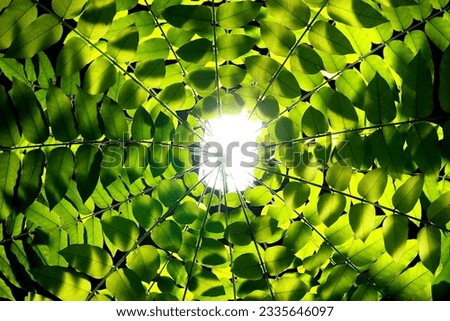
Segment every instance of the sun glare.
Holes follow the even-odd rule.
[[[223,175],[220,171],[215,188],[223,192],[225,184],[228,192],[239,190],[241,191],[248,187],[252,179],[253,169],[258,161],[256,150],[256,139],[258,135],[258,131],[261,127],[261,122],[249,120],[247,113],[242,113],[238,115],[225,115],[207,121],[207,125],[210,130],[205,132],[201,158],[200,177],[204,177],[215,168],[223,165],[226,184],[223,183]],[[214,188],[216,171],[206,180],[208,187]]]

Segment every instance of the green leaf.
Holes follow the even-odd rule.
[[[248,225],[246,222],[241,222],[237,221],[232,223],[226,228],[225,233],[225,238],[233,244],[238,245],[246,245],[250,244],[251,241],[250,232]]]
[[[214,266],[221,265],[227,262],[228,260],[229,253],[225,247],[222,243],[214,239],[208,238],[202,238],[201,245],[198,252],[198,258],[199,262],[203,265],[210,266]]]
[[[273,90],[275,94],[281,97],[286,98],[295,98],[301,96],[301,90],[299,85],[294,75],[289,71],[285,69],[282,69],[273,83]]]
[[[14,103],[16,112],[24,135],[27,140],[32,143],[42,143],[46,141],[49,135],[48,124],[41,106],[39,105],[32,89],[25,84],[13,78],[13,88],[11,93],[11,97]]]
[[[39,195],[40,193],[42,182],[42,176],[44,168],[45,159],[45,155],[43,151],[39,149],[35,149],[37,150],[32,150],[26,153],[23,159],[23,163],[20,175],[20,181],[19,183],[16,198],[17,196],[17,206],[18,210],[24,209],[33,203]],[[5,175],[0,177],[6,177]],[[4,184],[0,184],[1,187]]]
[[[343,94],[338,92],[334,92],[331,97],[328,108],[327,115],[329,119],[331,127],[336,130],[345,130],[349,129],[356,128],[358,124],[358,117],[354,107],[349,99]]]
[[[55,138],[63,142],[73,140],[79,135],[75,124],[75,120],[72,111],[72,105],[69,99],[61,89],[54,86],[50,81],[46,98],[47,110],[50,124],[52,128],[52,132]]]
[[[101,222],[102,224],[103,230],[107,238],[120,250],[124,252],[130,250],[139,237],[139,229],[135,223],[129,219],[119,216],[111,216],[107,217],[103,217]]]
[[[164,206],[169,207],[174,206],[185,194],[185,190],[184,186],[177,181],[169,180],[162,180],[158,185],[157,190],[159,199],[163,204]]]
[[[325,69],[322,59],[318,53],[314,49],[309,46],[305,44],[300,44],[295,50],[293,55],[291,56],[290,61],[291,66],[293,71],[297,71],[301,73],[308,74],[316,74],[321,71]]]
[[[13,301],[15,300],[10,288],[8,286],[3,279],[0,279],[0,298],[1,298]]]
[[[330,166],[327,172],[325,177],[326,181],[330,186],[336,190],[343,191],[347,189],[349,185],[352,174],[352,168],[345,163],[341,164],[337,162]]]
[[[15,78],[20,81],[26,83],[28,80],[25,74],[24,66],[15,59],[13,58],[0,58],[0,68],[1,70],[7,78],[11,81]]]
[[[194,274],[188,286],[189,291],[193,293],[197,296],[210,297],[216,297],[221,296],[225,294],[224,286],[217,276],[213,273],[205,269],[202,269]]]
[[[88,279],[81,274],[73,271],[66,268],[54,266],[41,266],[30,271],[35,281],[39,283],[44,289],[62,300],[75,301],[80,301],[85,300],[90,293],[91,289],[91,284]]]
[[[310,18],[311,13],[309,7],[301,1],[279,0],[267,0],[266,4],[268,11],[275,20],[280,23],[293,30],[303,29],[308,23]]]
[[[158,252],[153,246],[149,245],[144,245],[139,247],[130,253],[127,258],[127,266],[134,272],[138,275],[141,280],[145,282],[149,282],[154,279],[160,266],[160,257]]]
[[[408,237],[408,219],[402,215],[392,214],[394,215],[387,216],[383,223],[383,237],[386,251],[395,261],[399,261],[405,251]]]
[[[0,155],[0,219],[3,220],[7,218],[13,211],[13,204],[14,190],[20,167],[20,161],[16,154],[12,152],[2,152]]]
[[[127,146],[126,150],[126,154],[124,166],[126,172],[129,179],[130,183],[134,183],[138,178],[142,177],[144,171],[148,164],[148,148],[141,144],[132,143]]]
[[[123,162],[124,158],[124,153],[123,146],[116,144],[106,144],[102,149],[103,156],[103,160],[101,164],[100,174],[100,178],[103,186],[107,187],[112,183],[118,178],[122,171]]]
[[[396,127],[390,126],[379,129],[370,136],[371,146],[373,146],[373,150],[382,168],[387,170],[394,178],[400,178],[402,174],[405,162],[405,158],[403,156],[403,148],[404,140],[402,136],[399,132]]]
[[[296,41],[296,38],[294,33],[279,23],[268,20],[262,20],[260,23],[260,28],[261,36],[270,51],[275,54],[280,56],[284,56],[288,54],[290,50],[294,45]]]
[[[263,273],[258,259],[255,254],[251,253],[245,253],[235,258],[231,266],[231,271],[238,277],[243,278],[249,280],[258,280],[263,277]]]
[[[407,133],[407,142],[413,159],[423,173],[430,175],[437,176],[441,168],[441,155],[438,140],[438,135],[436,129],[429,123],[418,123],[411,126]]]
[[[450,28],[448,24],[448,20],[443,17],[435,17],[428,22],[425,27],[425,31],[428,36],[435,45],[442,51],[446,51],[450,43]]]
[[[318,134],[327,132],[329,128],[327,120],[324,114],[318,110],[310,106],[303,115],[302,120],[302,129],[305,134],[309,136],[314,136]]]
[[[178,49],[176,53],[182,59],[186,61],[203,65],[212,60],[214,56],[212,43],[209,39],[199,38],[201,39],[196,39],[188,42]]]
[[[146,229],[150,228],[161,216],[163,213],[163,207],[160,202],[153,198],[147,195],[139,195],[141,196],[134,197],[132,201],[132,209],[133,215],[141,226]]]
[[[420,196],[423,190],[424,182],[424,178],[421,174],[416,176],[411,176],[401,187],[397,189],[392,198],[392,202],[395,208],[399,211],[403,213],[407,213],[412,211]]]
[[[82,39],[77,37],[73,37],[68,40],[58,55],[56,62],[56,74],[63,76],[69,76],[82,69],[91,61],[91,51],[87,43]]]
[[[215,69],[207,67],[202,67],[204,68],[199,68],[194,70],[190,72],[186,78],[186,83],[194,89],[198,91],[203,93],[204,96],[209,94],[213,91],[215,87],[215,83],[216,75]]]
[[[346,204],[346,200],[344,195],[338,194],[333,194],[328,193],[320,195],[317,205],[317,209],[320,217],[322,221],[325,225],[329,227],[335,222],[336,222],[339,217],[343,212]]]
[[[179,28],[190,31],[203,31],[208,30],[211,26],[212,16],[211,9],[207,7],[203,6],[193,5],[174,5],[166,8],[162,13],[162,15],[167,22],[173,26]]]
[[[119,105],[124,109],[136,109],[147,100],[148,95],[147,91],[138,84],[132,79],[128,79],[122,86],[119,93],[118,100]]]
[[[265,265],[269,274],[270,275],[274,276],[278,275],[287,269],[292,263],[294,259],[294,253],[289,249],[283,246],[274,246],[268,248],[265,253],[264,258]]]
[[[441,235],[440,231],[436,227],[430,226],[424,226],[419,232],[417,236],[419,247],[419,255],[421,259],[424,266],[434,274],[440,263],[441,255]]]
[[[219,53],[219,57],[229,60],[239,58],[247,53],[253,48],[256,43],[255,39],[247,35],[239,34],[224,34],[217,37],[217,45]]]
[[[115,140],[122,140],[126,138],[128,131],[128,127],[125,116],[123,111],[117,103],[110,99],[105,98],[100,111],[103,122],[105,125],[105,137]]]
[[[427,215],[430,220],[434,223],[439,226],[445,226],[450,220],[450,191],[443,194],[437,199],[431,203],[427,210]]]
[[[278,222],[274,219],[267,215],[263,215],[265,216],[260,216],[254,219],[250,224],[251,229],[253,232],[255,242],[261,243],[265,242],[268,243],[272,243],[279,239],[278,234],[279,230],[277,228]]]
[[[38,12],[37,8],[32,1],[26,0],[22,1],[13,1],[0,16],[2,23],[2,27],[0,31],[0,49],[5,49],[11,46],[12,43],[15,39],[19,31],[24,29],[32,23],[37,17]]]
[[[333,300],[341,300],[344,295],[351,287],[357,276],[357,272],[350,267],[350,266],[345,264],[341,264],[333,267],[325,283],[320,286],[319,291],[320,299],[328,301]]]
[[[433,87],[432,76],[427,61],[420,51],[409,64],[403,78],[402,89],[402,110],[405,116],[413,118],[426,118],[433,112]]]
[[[375,2],[376,2],[389,7],[395,7],[408,6],[417,5],[417,0],[375,0]]]
[[[320,20],[315,22],[311,29],[309,33],[309,40],[313,47],[320,50],[330,54],[343,55],[350,54],[355,52],[351,44],[347,38],[334,26],[324,21]]]
[[[163,81],[166,74],[166,67],[163,59],[157,59],[153,60],[148,60],[143,62],[139,62],[136,66],[135,75],[145,86],[153,88],[155,87],[159,87]]]
[[[134,115],[131,130],[132,136],[136,141],[147,140],[151,139],[154,130],[154,126],[153,121],[149,113],[142,107],[138,107]]]
[[[372,123],[377,124],[381,124],[388,123],[395,119],[396,115],[396,109],[393,95],[390,87],[388,83],[380,74],[376,73],[375,77],[369,82],[365,96],[364,103],[367,119]]]
[[[101,120],[100,115],[98,111],[97,105],[94,97],[88,94],[81,88],[77,88],[77,92],[74,103],[76,117],[80,133],[84,138],[92,140],[99,139],[103,134],[103,123]]]
[[[33,21],[30,25],[25,28],[17,35],[15,37],[6,54],[7,57],[24,58],[32,58],[35,54],[48,48],[57,42],[62,36],[63,29],[59,20],[50,14],[43,14]]]
[[[450,287],[449,279],[450,273],[450,264],[448,263],[447,263],[439,274],[434,280],[432,286],[432,297],[434,301],[444,301],[448,300],[448,295]]]
[[[366,91],[366,83],[361,73],[354,69],[349,70],[345,70],[336,80],[336,90],[342,93],[348,97],[351,101],[353,105],[359,108],[364,109],[365,104],[364,103]]]
[[[265,121],[269,121],[277,118],[279,114],[279,105],[277,100],[274,96],[268,95],[270,96],[267,96],[258,103],[256,112],[259,117],[263,120]]]
[[[0,146],[11,147],[20,143],[21,137],[16,119],[13,113],[12,107],[5,89],[1,84],[0,87],[0,117],[3,121],[4,125],[0,127]],[[0,67],[1,70],[1,64]]]
[[[268,190],[263,186],[257,186],[249,190],[247,191],[249,191],[246,195],[246,200],[249,202],[251,206],[263,206],[270,202],[272,199],[272,195],[269,190]]]
[[[100,168],[102,161],[102,153],[100,149],[96,146],[92,145],[82,145],[76,150],[75,175],[77,184],[77,188],[80,195],[83,201],[86,201],[92,194],[97,184],[99,178],[100,172]]]
[[[374,206],[367,204],[361,203],[350,206],[349,219],[350,225],[352,229],[356,236],[364,242],[372,231],[376,228],[376,214]]]
[[[50,208],[52,208],[63,198],[67,191],[71,180],[75,165],[73,153],[69,148],[63,147],[59,147],[52,150],[49,154],[47,164],[45,182],[45,192]]]
[[[295,139],[299,137],[300,131],[299,127],[291,118],[284,116],[280,116],[277,120],[275,124],[275,134],[277,141],[283,142],[287,142]]]
[[[280,64],[272,58],[265,56],[251,56],[246,58],[245,59],[245,64],[248,72],[253,78],[253,79],[259,83],[265,84],[269,82],[278,70]]]
[[[90,276],[99,279],[104,277],[111,270],[113,263],[111,256],[102,248],[90,245],[82,244],[73,244],[59,252],[66,260],[70,265],[80,272],[85,273]]]
[[[136,53],[139,41],[139,35],[138,30],[135,26],[131,26],[122,30],[118,33],[108,42],[107,49],[107,53],[118,62],[122,62],[133,61],[134,57]]]
[[[283,239],[283,246],[284,246],[290,249],[295,253],[296,253],[309,243],[310,239],[312,235],[312,231],[310,227],[303,223],[298,221],[291,224],[287,230],[285,235]]]
[[[307,184],[298,182],[294,182],[290,181],[292,182],[287,183],[283,190],[283,198],[286,205],[291,209],[295,209],[303,205],[308,199],[310,195],[310,188]]]
[[[69,19],[77,17],[82,11],[83,8],[87,1],[88,0],[52,0],[52,8],[56,14],[62,18]]]
[[[137,274],[133,271],[127,268],[123,268],[117,270],[109,276],[106,280],[106,287],[114,296],[118,301],[144,301],[146,296],[145,289],[140,280]]]
[[[84,78],[84,82],[83,87],[85,91],[89,94],[93,95],[98,94],[104,92],[115,84],[117,80],[117,72],[114,66],[107,58],[103,57],[99,57],[90,65],[88,69]]]
[[[383,16],[373,7],[366,3],[361,0],[350,0],[346,1],[334,0],[330,0],[330,1],[327,7],[328,14],[337,21],[353,26],[367,28],[371,28],[387,22],[389,21]]]
[[[80,32],[94,43],[104,36],[110,27],[114,17],[116,13],[116,4],[114,0],[96,0],[91,2],[90,2],[88,6],[79,19],[77,27]]]
[[[433,276],[430,271],[425,268],[421,262],[419,262],[414,266],[408,269],[395,279],[395,281],[390,285],[389,289],[389,293],[394,300],[415,300],[422,301],[431,299],[431,283]]]
[[[442,109],[448,113],[450,113],[450,49],[447,49],[444,54],[442,58],[439,70],[440,79],[439,84],[439,99]]]
[[[261,6],[259,3],[251,1],[237,1],[235,2],[221,4],[217,10],[216,14],[219,25],[225,29],[233,29],[241,27],[245,25],[250,22],[256,18],[260,11]]]
[[[172,84],[165,88],[159,93],[158,98],[169,107],[172,111],[176,111],[184,109],[186,98],[186,91],[185,87],[183,83],[176,83]]]
[[[180,228],[177,223],[172,220],[166,220],[155,227],[151,233],[151,237],[158,247],[171,252],[178,252],[180,249],[182,241],[182,233]]]
[[[284,275],[284,276],[277,280],[275,285],[274,290],[275,297],[277,301],[298,301],[306,295],[309,291],[308,286],[299,278],[288,275]]]

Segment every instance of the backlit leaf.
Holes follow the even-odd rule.
[[[401,212],[406,213],[410,212],[414,207],[418,200],[422,192],[424,183],[424,177],[420,175],[415,176],[411,176],[401,187],[397,189],[392,198],[392,202],[395,208]]]
[[[434,274],[439,265],[441,257],[441,235],[440,231],[436,228],[432,226],[424,226],[419,232],[417,238],[419,246],[419,255],[421,259],[424,266]]]
[[[106,280],[106,288],[114,295],[117,300],[122,301],[140,301],[145,300],[145,290],[137,274],[133,271],[127,268],[122,268],[117,270],[109,276]]]
[[[113,262],[111,257],[106,251],[99,247],[89,245],[81,244],[73,244],[59,252],[67,261],[69,264],[79,271],[84,273],[95,278],[102,278],[111,270]]]
[[[378,12],[378,11],[368,4],[360,0],[349,0],[347,1],[331,0],[328,5],[327,9],[330,16],[337,21],[350,25],[358,27],[371,28],[389,21]]]
[[[314,48],[318,49],[330,54],[334,54],[343,55],[350,54],[355,52],[351,44],[347,38],[335,27],[327,22],[321,20],[314,23],[309,33],[309,40]]]
[[[383,237],[386,250],[392,257],[395,261],[399,261],[405,250],[408,237],[408,220],[406,217],[399,215],[395,214],[393,215],[387,216],[383,223]]]
[[[13,205],[14,189],[20,167],[20,161],[16,154],[12,152],[2,152],[0,155],[0,217],[2,220],[7,218],[13,211]]]
[[[344,196],[340,194],[333,194],[328,193],[320,195],[317,205],[318,212],[322,221],[325,225],[330,226],[336,221],[342,213],[344,209],[346,204],[346,200]]]
[[[255,19],[259,12],[261,7],[259,3],[251,1],[237,1],[220,5],[216,13],[218,22],[223,28],[228,29],[232,29],[241,27]]]
[[[156,244],[159,247],[165,250],[173,252],[178,252],[180,248],[182,241],[182,235],[180,227],[172,220],[167,220],[162,223],[154,228],[151,234],[152,239]]]
[[[79,147],[76,153],[75,169],[75,173],[77,184],[77,188],[81,197],[84,202],[87,198],[91,196],[97,184],[99,178],[100,172],[100,167],[102,160],[102,155],[101,150],[97,147],[93,145],[84,145]]]
[[[52,150],[48,156],[47,165],[47,174],[45,180],[45,191],[50,208],[52,208],[63,198],[67,191],[73,174],[75,164],[74,160],[74,156],[71,150],[65,147],[59,147]]]
[[[262,278],[263,276],[262,270],[257,257],[251,253],[245,253],[235,258],[233,264],[232,262],[231,270],[236,276],[250,280],[257,280]]]
[[[118,216],[111,216],[106,218],[102,218],[102,224],[103,230],[106,236],[119,250],[123,251],[127,251],[132,248],[134,244],[138,238],[139,234],[139,229],[136,224],[132,221],[126,218]]]

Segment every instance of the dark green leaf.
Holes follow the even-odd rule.
[[[275,286],[274,291],[275,297],[277,301],[298,301],[305,296],[305,294],[309,292],[308,286],[299,278],[288,275],[284,275],[284,276],[277,280]]]
[[[344,295],[351,287],[357,276],[357,272],[348,265],[344,264],[345,265],[340,265],[334,266],[329,275],[325,283],[321,285],[319,292],[321,300],[341,300]]]
[[[103,102],[100,113],[104,124],[105,124],[105,136],[111,139],[122,140],[126,138],[128,131],[128,127],[125,116],[122,110],[118,104],[112,100],[106,98]]]
[[[445,226],[450,220],[450,192],[446,192],[433,202],[430,205],[427,210],[427,215],[430,220],[434,223],[439,226]]]
[[[60,52],[57,58],[56,63],[56,74],[64,76],[69,76],[82,69],[91,61],[91,51],[87,43],[82,39],[77,37],[73,37],[68,40]]]
[[[302,120],[302,129],[305,134],[309,136],[314,136],[318,134],[327,132],[329,128],[327,120],[323,113],[313,107],[309,106],[303,115]]]
[[[265,265],[269,274],[275,276],[281,273],[287,269],[292,263],[294,259],[294,255],[291,250],[283,246],[275,246],[267,249],[264,256]]]
[[[186,92],[185,87],[183,83],[175,83],[165,88],[159,93],[158,98],[164,103],[173,111],[182,110],[185,105],[186,97]],[[202,77],[199,72],[199,77]]]
[[[277,55],[282,56],[287,55],[295,43],[296,42],[296,38],[294,33],[282,25],[278,23],[268,20],[264,20],[260,22],[260,28],[261,36],[270,51]]]
[[[210,8],[204,6],[192,5],[174,5],[166,8],[162,13],[162,15],[167,22],[176,27],[184,30],[193,31],[204,31],[211,27],[212,16]]]
[[[161,216],[163,212],[163,208],[161,204],[155,199],[147,195],[141,195],[136,197],[132,201],[132,207],[133,215],[142,227],[147,229],[151,227]]]
[[[84,138],[93,140],[98,139],[103,135],[103,123],[101,120],[96,101],[95,101],[94,97],[88,94],[81,88],[77,88],[77,93],[75,97],[74,105],[75,109],[75,113],[80,133]]]
[[[99,178],[100,172],[100,168],[102,161],[102,153],[100,149],[96,146],[92,145],[83,145],[78,148],[76,153],[75,172],[76,180],[77,184],[77,188],[81,197],[83,201],[86,201],[92,194],[97,184]]]
[[[16,108],[15,110],[19,119],[24,136],[30,143],[42,143],[46,141],[49,135],[49,132],[46,118],[42,109],[38,102],[32,89],[25,84],[15,79],[13,81],[12,97],[11,97]]]
[[[374,153],[378,160],[382,168],[386,169],[394,178],[398,178],[401,176],[405,162],[405,158],[403,156],[403,149],[404,139],[398,131],[396,127],[388,126],[378,130],[370,136],[371,146],[373,146]]]
[[[132,136],[136,141],[147,140],[151,139],[154,130],[154,126],[153,121],[149,113],[142,107],[138,107],[137,111],[135,112],[132,124],[131,130]]]
[[[190,62],[204,65],[206,63],[212,60],[214,56],[213,53],[213,49],[212,42],[207,39],[202,38],[194,40],[187,43],[178,49],[176,53],[182,59],[188,62]]]
[[[47,111],[50,124],[52,128],[52,132],[55,138],[61,141],[70,141],[74,139],[78,136],[78,131],[75,124],[74,116],[72,110],[72,105],[69,99],[61,89],[54,86],[52,82],[49,82],[49,84],[46,101],[47,105]]]
[[[17,208],[21,210],[27,207],[33,203],[39,195],[41,189],[42,181],[42,176],[44,167],[45,159],[45,154],[39,149],[35,149],[37,150],[32,150],[26,153],[23,159],[23,163],[20,175],[20,181],[17,192]]]
[[[280,116],[276,122],[275,127],[275,135],[277,140],[281,142],[287,142],[292,140],[298,138],[300,129],[298,125],[290,118],[284,116]]]
[[[73,153],[69,148],[63,147],[59,147],[52,150],[48,156],[45,181],[45,191],[50,208],[52,208],[63,198],[67,191],[71,180],[75,165]]]
[[[235,34],[224,34],[217,37],[217,44],[219,52],[219,56],[224,59],[235,59],[240,57],[250,51],[256,43],[255,39],[247,35]]]
[[[159,87],[163,81],[166,73],[166,67],[163,59],[156,59],[154,60],[150,60],[142,62],[137,64],[135,72],[136,77],[142,82],[145,86],[153,88],[155,87]]]
[[[179,200],[183,197],[185,193],[185,189],[183,185],[178,181],[166,180],[162,180],[158,185],[157,192],[158,190],[158,196],[160,200],[166,207],[170,207],[176,204],[178,200]]]
[[[419,123],[411,126],[407,133],[407,142],[413,159],[423,173],[435,176],[437,176],[441,168],[441,155],[438,140],[438,135],[436,129],[429,123]]]
[[[4,125],[0,127],[0,146],[10,147],[16,145],[20,142],[21,137],[16,119],[13,113],[12,107],[5,89],[1,84],[0,87],[0,117],[3,121]]]
[[[345,130],[357,127],[358,123],[358,117],[354,107],[349,99],[343,94],[338,92],[334,92],[330,99],[328,108],[327,115],[329,119],[331,127],[336,130]]]
[[[439,70],[440,80],[439,85],[440,83],[439,90],[439,99],[442,109],[448,113],[450,113],[450,48],[445,51],[445,52],[442,58]]]
[[[305,44],[300,44],[296,49],[290,59],[290,63],[293,70],[296,71],[307,74],[316,74],[325,68],[322,59],[318,53],[313,49],[309,46]]]
[[[258,259],[255,254],[249,253],[245,253],[235,258],[231,266],[231,271],[238,277],[250,280],[258,280],[263,277],[263,273]]]
[[[132,79],[128,79],[122,86],[119,93],[118,100],[119,105],[124,109],[135,109],[145,102],[148,96],[147,91],[138,84]]]
[[[14,190],[20,167],[20,161],[16,154],[12,152],[2,152],[0,155],[0,219],[3,220],[7,218],[13,211],[13,204]]]
[[[120,62],[133,61],[135,55],[137,50],[139,39],[139,34],[137,28],[133,26],[122,30],[117,34],[108,42],[107,51],[108,54],[117,61]]]
[[[374,169],[368,172],[363,178],[358,185],[358,193],[363,197],[369,201],[374,202],[378,200],[382,196],[387,184],[388,178],[386,171],[379,169]]]
[[[377,124],[381,124],[388,123],[395,119],[396,115],[396,109],[393,95],[389,85],[387,82],[380,74],[376,73],[375,77],[371,80],[367,87],[364,103],[367,119],[372,123]]]
[[[430,115],[433,110],[433,87],[432,78],[428,64],[420,51],[409,64],[402,83],[402,109],[405,116],[413,118],[424,118]]]

